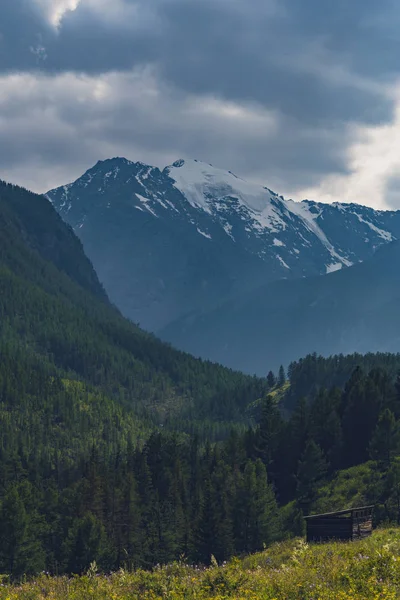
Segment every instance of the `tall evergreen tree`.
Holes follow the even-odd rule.
[[[271,395],[268,395],[262,403],[260,423],[258,432],[257,449],[258,456],[262,459],[268,470],[274,472],[274,462],[278,448],[279,439],[283,426],[283,420],[279,409],[275,401]]]
[[[307,443],[304,453],[299,462],[297,473],[297,500],[304,513],[308,514],[311,505],[315,498],[317,490],[317,486],[327,473],[327,464],[321,448],[312,440]]]
[[[67,542],[67,549],[69,558],[68,569],[69,572],[79,574],[88,569],[91,563],[96,562],[100,568],[106,569],[110,567],[112,550],[110,542],[107,538],[104,526],[93,514],[88,513],[81,518],[75,519],[69,534]]]
[[[0,517],[1,521],[0,532],[0,558],[1,570],[16,578],[26,574],[33,574],[43,569],[45,565],[45,557],[40,539],[41,533],[37,524],[35,528],[35,514],[28,514],[18,484],[12,484],[7,490],[2,501]]]
[[[278,378],[278,386],[282,387],[285,384],[286,380],[286,376],[284,368],[282,364],[279,369]]]
[[[277,382],[276,377],[272,371],[269,371],[267,375],[267,382],[270,389],[271,389],[275,386]]]
[[[380,415],[378,422],[370,443],[369,450],[372,459],[376,460],[386,469],[390,467],[394,457],[400,451],[400,430],[399,425],[396,421],[394,415],[387,407]]]
[[[211,560],[211,556],[216,552],[218,542],[216,533],[218,525],[217,514],[217,508],[215,504],[210,479],[205,482],[201,506],[194,537],[195,545],[193,550],[198,560],[204,564],[209,564]]]

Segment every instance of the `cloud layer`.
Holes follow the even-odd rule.
[[[42,191],[76,177],[99,158],[117,155],[164,165],[180,156],[196,157],[261,181],[279,192],[299,197],[304,194],[327,200],[353,200],[377,206],[400,206],[396,190],[400,169],[395,154],[399,126],[397,94],[400,10],[394,0],[360,0],[328,2],[308,0],[151,0],[2,0],[0,28],[0,175]]]

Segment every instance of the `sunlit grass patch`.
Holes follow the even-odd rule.
[[[149,572],[140,570],[133,573],[123,571],[107,576],[98,574],[93,566],[85,576],[54,578],[43,575],[36,580],[18,585],[9,585],[4,579],[0,587],[0,600],[89,600],[201,600],[206,599],[225,600],[230,599],[249,600],[394,600],[400,597],[400,530],[396,528],[376,531],[373,536],[362,541],[350,543],[334,543],[310,545],[299,539],[276,544],[263,552],[240,559],[234,559],[222,565],[214,564],[209,568],[179,562],[163,567],[158,567]]]

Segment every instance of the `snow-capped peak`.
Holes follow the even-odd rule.
[[[269,204],[272,196],[277,197],[273,192],[257,184],[247,182],[231,172],[216,168],[210,164],[195,160],[187,160],[179,159],[164,170],[174,182],[174,185],[187,199],[193,206],[200,207],[208,211],[210,200],[229,198],[236,198],[241,204],[245,204],[248,208],[261,214]]]
[[[159,226],[177,228],[179,223],[186,235],[207,241],[207,247],[224,248],[227,254],[239,251],[262,260],[269,268],[269,277],[304,276],[331,272],[368,258],[379,246],[400,237],[400,213],[387,213],[352,204],[323,204],[309,200],[298,202],[286,200],[268,188],[253,182],[249,182],[231,172],[194,159],[180,159],[163,169],[118,157],[100,161],[73,184],[50,191],[47,196],[64,216],[68,216],[76,231],[81,232],[83,220],[93,210],[116,209],[121,202],[120,210],[123,215],[132,208],[135,214],[127,219],[134,224],[142,219],[157,219]]]

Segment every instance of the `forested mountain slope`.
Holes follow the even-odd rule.
[[[107,301],[106,295],[89,260],[84,254],[82,245],[70,227],[66,225],[48,203],[44,197],[4,182],[0,180],[0,264],[10,268],[15,275],[19,275],[32,282],[38,283],[54,290],[64,282],[64,292],[68,287],[65,279],[55,276],[55,268],[98,298]]]
[[[237,417],[248,401],[263,393],[263,382],[193,358],[170,348],[124,319],[109,303],[79,242],[69,227],[63,223],[49,203],[43,198],[16,187],[0,184],[0,283],[1,339],[43,358],[46,363],[91,385],[100,386],[101,390],[122,401],[124,405],[135,410],[144,410],[157,415],[157,420],[173,415],[177,418],[215,417],[228,420]]]
[[[138,561],[145,567],[175,556],[186,535],[185,545],[189,546],[188,531],[180,526],[189,519],[187,459],[191,459],[193,487],[200,486],[209,467],[207,458],[200,467],[200,443],[225,436],[234,425],[241,425],[246,405],[264,395],[267,382],[195,359],[164,344],[123,318],[107,299],[77,239],[44,198],[17,187],[0,184],[0,572],[17,577],[42,570],[80,572],[94,559],[107,568]],[[185,434],[148,437],[161,424],[166,428],[199,433],[190,444]],[[264,466],[259,465],[257,479],[271,499],[271,510],[276,511],[274,496],[266,482]],[[196,503],[189,510],[198,510],[199,494]]]
[[[319,277],[274,282],[252,291],[245,291],[234,300],[223,304],[212,312],[200,311],[190,313],[184,318],[172,324],[161,333],[161,337],[171,340],[173,344],[194,354],[252,373],[264,374],[266,363],[275,369],[312,352],[325,355],[376,352],[398,352],[400,348],[400,242],[394,242],[380,248],[373,257],[362,263],[340,271]]]
[[[257,379],[199,360],[169,347],[123,318],[109,303],[71,231],[59,221],[44,227],[40,235],[23,223],[32,206],[41,225],[47,222],[41,213],[42,199],[19,188],[5,187],[1,197],[0,268],[0,571],[16,579],[45,570],[51,573],[82,573],[96,560],[99,569],[108,572],[117,568],[150,567],[186,556],[198,563],[227,560],[233,554],[254,552],[277,539],[302,532],[302,515],[314,507],[321,489],[341,470],[359,465],[371,458],[395,483],[394,459],[400,452],[400,382],[396,378],[400,356],[338,357],[326,361],[314,355],[290,366],[288,383],[281,368],[277,384],[287,386],[287,419],[269,391],[276,394],[275,378]],[[396,484],[376,491],[377,502],[386,502],[383,518],[395,516]],[[47,254],[45,240],[50,240],[51,253]],[[71,250],[73,262],[65,261]]]

